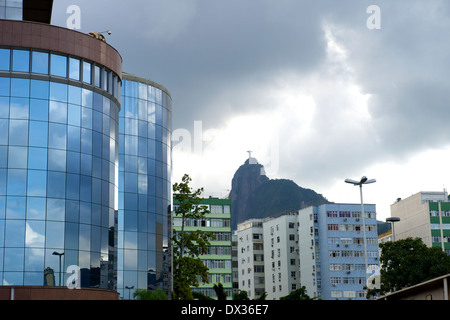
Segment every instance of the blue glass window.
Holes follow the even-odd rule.
[[[49,57],[48,53],[44,52],[33,51],[32,54],[32,73],[48,74],[49,72]]]
[[[9,196],[8,198],[7,196],[6,211],[6,219],[24,219],[25,217],[25,210],[26,198],[24,197],[15,197]]]
[[[89,154],[92,154],[92,131],[88,129],[82,128],[81,131],[81,152]]]
[[[84,107],[82,109],[82,126],[83,128],[92,129],[92,109]]]
[[[67,193],[66,195],[67,199],[79,200],[79,196],[80,190],[79,191],[80,185],[80,176],[77,174],[68,174],[67,177]]]
[[[65,200],[63,199],[56,199],[48,198],[47,201],[47,220],[62,221],[64,220],[65,214]]]
[[[37,148],[31,147],[29,148],[28,167],[29,169],[46,170],[47,168],[47,149],[45,148]]]
[[[5,168],[7,167],[8,155],[8,151],[7,153],[8,147],[6,146],[0,146],[0,168]]]
[[[47,221],[46,226],[46,248],[48,248],[63,249],[64,245],[64,223],[62,222]]]
[[[30,79],[12,78],[11,81],[11,96],[16,97],[29,97],[30,95]]]
[[[22,146],[26,146],[28,143],[28,121],[26,120],[11,120],[9,124],[9,144],[13,145]]]
[[[7,174],[7,170],[5,169],[0,169],[0,195],[6,195],[6,184],[7,178],[6,180]]]
[[[66,230],[65,235],[65,248],[68,249],[72,249],[77,250],[78,248],[79,231],[77,223],[66,223],[65,226]]]
[[[28,193],[27,191],[28,196],[45,196],[46,194],[46,180],[47,176],[45,171],[37,170],[29,170],[28,173]]]
[[[14,49],[12,55],[12,71],[25,72],[29,72],[30,66],[30,52],[26,50],[22,50]]]
[[[20,168],[22,169],[27,168],[27,151],[28,151],[27,147],[23,147],[11,146],[9,148],[8,156],[9,168],[16,168],[16,169]]]
[[[8,241],[8,246],[15,247],[21,247],[19,248],[5,248],[4,253],[4,271],[17,271],[15,272],[4,272],[4,280],[10,285],[21,285],[23,281],[24,255],[24,251],[23,247],[25,230],[25,225],[23,221],[6,221],[6,230],[14,230],[14,228],[17,228],[17,234],[9,235],[13,238],[10,238],[11,242]],[[5,243],[6,245],[6,238]]]
[[[46,147],[48,142],[48,126],[47,122],[37,121],[30,121],[30,135],[29,144],[30,146],[41,147]]]
[[[94,68],[94,85],[98,87],[101,87],[101,71],[100,67],[96,66]]]
[[[21,98],[11,97],[10,104],[10,117],[13,119],[28,119],[29,117],[29,99],[25,98]]]
[[[11,54],[10,49],[0,49],[0,70],[5,71],[9,71],[10,69],[10,58]]]
[[[48,121],[49,104],[48,100],[32,99],[34,98],[30,99],[30,119],[36,120],[47,121]]]
[[[5,78],[1,77],[0,80],[0,96],[5,96],[9,97],[10,95],[10,78]]]
[[[31,88],[30,97],[33,98],[45,99],[48,100],[49,98],[49,83],[48,81],[36,80],[32,79],[31,82]]]
[[[68,138],[67,149],[73,151],[80,151],[80,141],[81,137],[80,132],[80,128],[78,127],[72,126],[68,126]]]
[[[49,121],[54,122],[65,123],[63,124],[67,123],[67,107],[68,109],[67,103],[54,101],[51,100],[49,104]]]
[[[80,60],[73,58],[69,58],[69,78],[76,80],[80,80]]]
[[[68,94],[68,86],[65,84],[58,83],[54,82],[50,82],[50,99],[56,101],[67,102]]]
[[[25,196],[26,194],[26,186],[27,170],[21,169],[8,169],[7,190],[7,194],[10,195]]]
[[[45,221],[31,221],[27,221],[26,226],[26,241],[25,246],[31,248],[29,247],[36,248],[43,248],[45,241]],[[43,270],[37,270],[32,267],[28,266],[27,267],[28,270],[39,271]],[[42,255],[42,259],[41,263],[43,264],[43,252]]]
[[[65,221],[68,222],[74,222],[78,223],[79,219],[79,210],[80,204],[79,206],[79,201],[67,200],[66,201],[66,209],[65,214],[66,212]]]
[[[49,123],[49,142],[48,146],[51,148],[64,149],[66,149],[66,126],[61,124],[51,123]]]
[[[27,205],[26,216],[28,220],[43,220],[45,219],[46,207],[46,198],[34,197],[27,197]]]
[[[81,105],[81,91],[82,91],[80,87],[73,86],[69,86],[68,95],[68,102],[72,104]]]
[[[68,117],[67,121],[69,125],[80,126],[81,112],[81,107],[78,105],[69,104],[68,107]]]
[[[39,222],[39,224],[35,224],[31,226],[27,224],[27,241],[29,238],[28,234],[33,236],[33,242],[27,246],[32,248],[25,248],[25,271],[36,271],[34,272],[25,272],[25,285],[35,285],[39,286],[43,285],[43,281],[42,272],[45,268],[44,265],[44,249],[40,249],[44,246],[41,242],[44,238],[41,237],[41,228],[44,228],[45,226],[43,222]],[[37,245],[40,248],[36,248]]]
[[[91,201],[92,191],[92,179],[91,177],[82,175],[81,177],[80,175],[80,200],[85,201]]]
[[[51,54],[51,59],[50,71],[51,75],[63,77],[67,77],[67,57],[61,55]]]
[[[65,172],[66,170],[66,154],[65,150],[49,149],[48,150],[48,170]]]
[[[83,62],[83,82],[85,82],[91,84],[91,71],[92,67],[91,63],[84,61]]]
[[[72,152],[68,151],[67,154],[67,172],[79,174],[80,172],[80,153],[78,152]],[[79,140],[78,143],[79,145]]]
[[[92,108],[93,100],[93,92],[90,90],[86,89],[82,89],[82,106]]]
[[[49,171],[48,173],[47,184],[47,188],[48,192],[47,195],[48,197],[59,198],[64,198],[65,196],[65,173],[57,172],[53,172]]]

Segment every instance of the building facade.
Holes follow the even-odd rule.
[[[301,284],[305,286],[309,294],[324,300],[345,299],[366,300],[364,287],[370,277],[375,275],[379,268],[379,258],[376,213],[375,205],[364,204],[365,220],[361,214],[361,204],[325,204],[320,206],[307,208],[299,211],[299,250],[302,254],[300,258],[301,262]],[[365,233],[363,227],[365,223]]]
[[[227,299],[232,299],[233,295],[232,262],[232,241],[231,218],[231,202],[229,199],[209,198],[202,199],[200,205],[206,207],[210,213],[206,214],[205,219],[185,219],[184,223],[186,232],[200,230],[213,233],[215,239],[211,239],[206,252],[202,252],[200,257],[203,262],[208,268],[208,283],[201,282],[198,288],[191,289],[213,298],[218,298],[213,287],[216,284],[221,283],[227,295]],[[173,213],[173,232],[181,230],[182,223],[182,219]],[[174,212],[177,208],[177,204],[174,202]]]
[[[118,242],[117,289],[122,297],[132,296],[133,291],[137,289],[145,289],[152,290],[160,288],[169,293],[169,269],[170,265],[169,252],[169,216],[171,201],[171,170],[172,166],[171,153],[171,97],[167,89],[158,84],[123,72],[122,99],[122,110],[119,116],[119,180],[118,223]]]
[[[450,254],[450,203],[448,199],[448,194],[446,191],[438,192],[425,192],[423,191],[404,199],[398,199],[395,203],[391,205],[391,216],[400,218],[400,221],[395,223],[395,239],[397,240],[409,237],[419,237],[428,246],[439,247],[448,254]]]
[[[257,298],[264,294],[265,290],[265,270],[264,259],[265,255],[264,250],[264,232],[263,225],[264,219],[251,219],[238,224],[236,233],[237,257],[237,265],[238,289],[247,292],[248,297],[251,299]]]
[[[115,290],[115,258],[114,235],[117,187],[118,155],[118,129],[122,74],[121,68],[122,58],[116,50],[104,42],[76,31],[30,21],[20,21],[21,17],[8,17],[8,5],[13,2],[6,1],[6,18],[13,18],[18,20],[0,20],[0,51],[0,280],[3,285],[48,286],[65,286],[68,275],[65,271],[70,266],[78,266],[80,273],[80,286]]]
[[[282,296],[287,296],[290,292],[300,288],[299,248],[298,247],[298,217],[296,213],[281,216],[276,218],[265,221],[263,227],[264,231],[263,236],[265,240],[264,251],[265,284],[268,300],[279,300]]]

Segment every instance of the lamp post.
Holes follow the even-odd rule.
[[[130,301],[130,297],[131,289],[134,289],[134,286],[130,286],[129,288],[129,286],[125,286],[126,289],[129,289],[129,299]]]
[[[401,221],[400,220],[400,218],[396,217],[388,217],[390,218],[386,218],[386,222],[388,222],[392,223],[392,228],[393,242],[395,242],[395,230],[394,226],[395,222]]]
[[[360,181],[356,181],[351,179],[345,179],[345,182],[348,183],[352,184],[355,186],[359,186],[360,188],[361,210],[363,225],[363,231],[364,247],[365,269],[365,273],[366,283],[367,281],[368,264],[367,257],[367,248],[366,233],[365,220],[365,216],[363,200],[362,185],[364,184],[368,184],[376,182],[376,181],[377,180],[373,179],[368,180],[366,176],[363,176]]]
[[[54,255],[60,256],[59,257],[59,286],[61,286],[61,258],[63,254],[64,256],[64,252],[60,253],[55,251],[51,254]]]

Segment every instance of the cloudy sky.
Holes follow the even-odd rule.
[[[329,201],[360,203],[358,188],[344,183],[345,178],[359,179],[363,175],[377,179],[377,183],[364,187],[364,201],[377,204],[378,219],[383,220],[390,215],[390,205],[399,197],[404,198],[420,191],[439,191],[450,186],[450,107],[449,103],[450,87],[450,2],[445,0],[369,0],[308,0],[132,0],[128,1],[108,0],[57,0],[54,5],[52,25],[67,26],[68,6],[77,5],[80,9],[81,32],[112,30],[106,40],[122,54],[124,71],[155,81],[168,89],[173,97],[174,181],[179,181],[185,172],[191,175],[195,187],[203,186],[208,194],[223,196],[228,194],[234,172],[248,158],[247,149],[265,167],[268,177],[291,179],[301,186],[322,193]],[[376,5],[381,11],[373,11],[371,5]]]

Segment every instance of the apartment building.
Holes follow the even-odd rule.
[[[405,199],[398,199],[395,203],[391,205],[391,216],[400,218],[400,221],[395,223],[395,239],[397,240],[409,237],[419,237],[429,247],[433,246],[442,248],[448,254],[450,254],[450,203],[448,199],[448,194],[445,190],[441,192],[419,192]]]
[[[215,238],[210,240],[210,244],[205,252],[202,252],[200,257],[204,264],[209,268],[208,275],[208,283],[201,282],[198,288],[192,288],[193,291],[197,291],[205,295],[213,298],[217,297],[213,287],[215,284],[222,283],[228,299],[232,298],[233,291],[232,270],[232,243],[231,220],[231,203],[229,199],[222,199],[210,197],[201,200],[200,205],[208,207],[209,212],[204,219],[186,219],[185,224],[185,231],[201,230],[213,233]],[[173,228],[174,232],[180,230],[182,221],[174,212],[173,223]],[[178,204],[174,202],[174,211],[176,210]]]
[[[313,297],[317,297],[323,300],[342,300],[351,299],[362,300],[366,299],[364,287],[369,279],[379,268],[379,259],[376,214],[375,205],[369,204],[364,205],[364,218],[361,212],[361,204],[325,204],[320,206],[307,208],[299,211],[299,248],[301,264],[301,285],[306,287],[308,294]]]
[[[264,247],[265,261],[264,265],[266,270],[265,277],[266,291],[268,300],[277,300],[300,287],[299,251],[298,244],[297,221],[297,213],[285,215],[264,222],[264,233],[265,245]]]
[[[238,268],[237,273],[238,279],[238,290],[247,291],[248,297],[252,299],[260,297],[265,291],[265,282],[264,249],[263,226],[264,219],[250,219],[239,224],[236,232],[237,258],[237,264]]]

